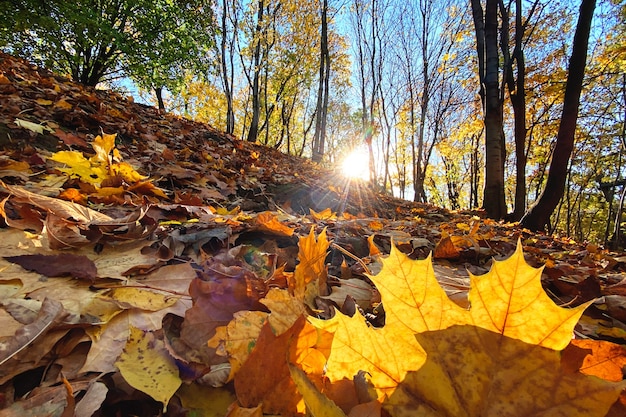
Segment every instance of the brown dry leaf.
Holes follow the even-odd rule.
[[[43,336],[48,331],[61,321],[66,314],[61,303],[51,299],[45,299],[41,306],[36,319],[31,323],[24,326],[17,331],[14,336],[0,344],[0,366],[16,355],[30,345],[37,339]]]
[[[28,398],[15,402],[9,407],[0,410],[0,417],[13,417],[36,416],[54,416],[65,417],[64,411],[68,405],[68,394],[66,386],[61,385],[50,387],[39,387],[29,393]]]
[[[258,310],[262,307],[248,296],[248,283],[253,281],[256,276],[251,272],[239,267],[232,267],[221,273],[211,273],[206,280],[197,278],[191,281],[189,292],[194,302],[193,307],[186,311],[181,333],[181,339],[190,347],[184,352],[178,352],[186,355],[187,360],[209,364],[213,364],[215,360],[222,361],[221,357],[216,358],[215,350],[207,346],[207,341],[212,338],[218,327],[227,325],[232,319],[234,313],[244,310]]]
[[[382,409],[380,402],[376,401],[370,401],[370,402],[359,404],[352,408],[349,413],[347,417],[381,417]]]
[[[240,407],[238,404],[234,403],[229,407],[226,417],[263,417],[263,409],[261,405],[251,408]]]
[[[114,317],[107,323],[89,328],[87,332],[92,341],[92,345],[86,360],[79,372],[92,372],[103,373],[116,372],[117,369],[114,364],[117,359],[122,352],[127,340],[129,336],[130,316],[130,311],[124,311]]]
[[[563,374],[560,367],[560,353],[554,350],[527,343],[476,327],[466,326],[452,326],[445,330],[420,333],[415,336],[426,352],[427,358],[425,363],[417,372],[410,372],[398,388],[383,405],[393,416],[510,416],[541,416],[600,417],[605,416],[625,384],[617,384],[579,374]]]
[[[167,265],[150,272],[145,276],[141,277],[141,283],[150,287],[151,288],[169,292],[180,295],[188,295],[188,290],[190,282],[196,277],[196,273],[190,263],[180,263],[182,264]]]
[[[459,251],[453,242],[452,238],[448,234],[444,232],[440,240],[437,244],[434,250],[433,257],[436,259],[454,259],[459,257],[460,253]]]
[[[72,219],[80,223],[89,224],[100,222],[110,222],[115,220],[111,217],[75,203],[44,196],[30,192],[18,186],[12,186],[5,184],[0,181],[0,186],[5,188],[14,196],[23,202],[27,202],[61,218],[68,220]]]
[[[75,278],[88,280],[94,283],[98,275],[97,269],[93,261],[83,255],[68,254],[46,255],[34,254],[32,255],[24,255],[4,257],[7,261],[18,264],[27,270],[37,272],[45,276],[50,277],[71,276]]]
[[[4,219],[5,223],[10,227],[22,230],[30,230],[39,233],[43,230],[43,222],[41,217],[41,213],[35,210],[28,204],[11,203],[12,213],[17,215],[17,218],[11,217],[7,214],[6,202],[10,199],[8,197],[0,201],[0,214]]]
[[[82,138],[78,136],[71,133],[66,132],[57,129],[53,134],[63,141],[67,146],[76,146],[85,149],[89,149],[90,147],[86,141]]]
[[[104,383],[95,381],[93,381],[88,387],[86,392],[76,405],[74,416],[78,417],[83,416],[92,416],[102,405],[109,390]]]
[[[599,341],[588,339],[581,340],[575,339],[567,346],[563,352],[562,362],[568,362],[563,366],[568,366],[585,374],[597,376],[605,380],[617,382],[624,380],[624,371],[626,368],[626,347],[613,343],[605,341]]]
[[[279,336],[274,335],[268,323],[264,324],[254,349],[235,377],[235,386],[237,397],[241,406],[248,408],[262,404],[264,413],[277,414],[288,416],[304,415],[304,409],[301,396],[298,392],[294,383],[291,378],[287,360],[290,347],[290,341],[296,337],[304,325],[305,320],[303,316],[291,329]]]
[[[21,172],[28,173],[26,174],[32,173],[31,168],[29,163],[24,161],[15,161],[10,159],[8,160],[2,161],[2,165],[0,167],[0,172],[4,173],[6,171],[10,171]]]
[[[357,304],[363,309],[369,309],[373,295],[373,287],[362,279],[352,278],[350,279],[340,279],[340,285],[332,287],[332,291],[330,295],[321,298],[328,299],[334,301],[337,305],[342,306],[347,296],[351,296]]]

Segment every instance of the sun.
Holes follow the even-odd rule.
[[[361,147],[354,149],[346,156],[341,165],[341,171],[343,176],[353,179],[359,179],[367,181],[369,180],[369,156],[367,150]]]

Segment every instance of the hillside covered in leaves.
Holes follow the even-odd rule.
[[[626,412],[623,369],[626,364],[626,256],[593,245],[528,232],[514,225],[483,218],[480,212],[456,212],[390,198],[334,172],[268,148],[235,139],[206,125],[163,113],[110,92],[86,88],[9,55],[0,55],[0,300],[0,416],[259,416],[263,415],[394,416],[516,415],[621,416]]]

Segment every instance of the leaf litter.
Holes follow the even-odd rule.
[[[21,60],[1,54],[0,71],[7,82],[0,83],[0,249],[0,322],[2,416],[45,415],[294,415],[406,415],[624,415],[626,403],[623,387],[626,335],[624,309],[626,257],[588,244],[532,233],[513,225],[484,218],[481,212],[455,212],[378,195],[363,183],[352,182],[303,160],[222,134],[213,128],[133,103],[116,93],[85,88]]]

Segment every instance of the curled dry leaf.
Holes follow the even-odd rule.
[[[37,339],[42,336],[62,320],[65,314],[62,304],[54,300],[46,298],[43,302],[40,310],[35,321],[18,329],[14,336],[10,339],[3,342],[0,346],[0,366],[12,357],[17,354],[31,344]]]
[[[26,190],[21,187],[8,185],[0,182],[0,185],[8,190],[10,194],[22,202],[27,202],[48,212],[56,215],[61,218],[68,220],[72,220],[84,224],[90,224],[100,222],[109,222],[115,219],[99,212],[72,202],[49,197],[33,193]]]

